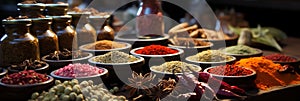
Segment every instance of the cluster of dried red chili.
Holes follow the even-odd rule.
[[[223,66],[217,66],[213,68],[211,68],[207,71],[210,73],[219,75],[230,76],[243,76],[248,75],[253,73],[252,71],[242,67],[234,65],[227,65]]]
[[[46,81],[49,80],[48,76],[45,74],[41,74],[37,73],[33,70],[29,70],[27,71],[23,71],[16,73],[11,74],[4,77],[1,81],[1,82],[5,84],[20,85],[32,84],[41,83]]]
[[[173,54],[179,52],[176,50],[172,49],[165,46],[157,45],[151,45],[147,46],[143,48],[136,51],[134,52],[138,54],[151,55],[160,55]]]
[[[271,54],[263,57],[265,57],[265,58],[273,61],[288,62],[294,62],[298,60],[292,57],[281,54],[275,53],[277,54]]]

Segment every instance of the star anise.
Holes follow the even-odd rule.
[[[132,78],[128,78],[128,80],[130,84],[126,85],[125,89],[130,91],[129,93],[129,97],[132,98],[141,94],[144,95],[146,95],[143,93],[147,93],[152,92],[149,89],[151,85],[151,82],[154,78],[156,76],[151,73],[148,73],[144,75],[140,74],[142,73],[139,74],[135,72],[132,73]]]
[[[159,101],[165,97],[172,92],[172,91],[176,84],[176,81],[173,79],[169,78],[168,80],[161,80],[157,85],[152,87],[150,90],[152,92],[150,92],[146,95],[148,96],[153,99],[151,100],[153,101]]]

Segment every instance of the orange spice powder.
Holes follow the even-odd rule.
[[[299,83],[300,79],[300,78],[299,74],[285,73],[279,73],[278,70],[283,68],[280,64],[276,64],[274,63],[270,60],[266,59],[263,57],[254,57],[252,58],[242,59],[239,61],[235,63],[235,65],[242,66],[248,68],[254,69],[257,73],[257,77],[255,81],[256,84],[258,88],[262,90],[266,90],[269,88],[276,86],[285,86],[291,84],[295,84]]]

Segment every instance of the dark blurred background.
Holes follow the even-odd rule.
[[[248,22],[250,27],[255,27],[259,24],[266,27],[275,27],[282,30],[288,34],[288,36],[300,37],[300,34],[298,34],[298,25],[300,22],[299,18],[300,18],[300,0],[229,0],[207,0],[208,3],[214,11],[234,9],[236,13],[237,12],[244,14],[244,19]],[[17,8],[16,4],[23,1],[21,0],[0,0],[0,19],[4,19],[10,16],[14,17],[18,16]],[[185,11],[184,11],[176,6],[165,2],[163,2],[162,5],[163,10],[167,13],[169,17],[173,18],[174,20],[178,21],[185,16]],[[60,1],[65,2],[71,3],[75,5],[83,4],[87,5],[93,0],[41,0],[39,1],[51,3]],[[135,1],[119,9],[124,10],[133,5],[137,5]],[[0,31],[1,32],[0,36],[2,36],[4,32],[3,28],[1,26]]]

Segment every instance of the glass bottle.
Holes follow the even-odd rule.
[[[18,3],[17,5],[18,9],[17,9],[19,12],[20,16],[26,16],[30,18],[36,18],[42,16],[43,16],[43,12],[45,8],[45,4],[41,3],[31,4],[26,4]]]
[[[161,2],[158,0],[139,0],[139,8],[137,13],[136,24],[137,37],[140,38],[148,38],[159,37],[163,36],[164,32],[164,27],[163,16],[161,8]]]
[[[5,29],[6,33],[1,39],[0,42],[1,42],[0,47],[0,65],[4,67],[8,66],[12,64],[19,64],[23,62],[25,60],[29,59],[36,60],[40,60],[39,47],[38,39],[34,37],[34,36],[30,34],[29,28],[31,24],[31,19],[15,19],[9,20],[5,19],[1,21]]]
[[[63,16],[51,16],[53,19],[52,29],[56,34],[58,37],[59,46],[59,50],[61,50],[61,51],[65,49],[72,50],[76,50],[78,49],[77,40],[77,34],[76,32],[71,25],[71,17],[70,15],[67,15]]]
[[[110,26],[108,21],[110,17],[110,16],[108,13],[107,15],[95,16],[89,16],[89,21],[92,26],[96,29],[97,37],[97,41],[102,40],[112,40],[112,41],[114,40],[114,36],[115,32],[113,28]]]
[[[72,16],[72,22],[71,20],[72,24],[76,30],[77,34],[77,38],[78,46],[79,46],[90,43],[96,42],[96,31],[91,24],[89,24],[88,20],[88,16],[92,13],[88,12],[68,12],[67,14]]]
[[[38,38],[39,42],[40,56],[44,56],[59,50],[58,39],[57,35],[53,32],[51,28],[52,18],[33,18],[32,21],[32,25],[30,29],[31,30],[30,32]]]
[[[62,4],[45,4],[45,11],[46,15],[51,16],[61,16],[66,15],[69,7],[69,4],[65,3],[60,3]]]

